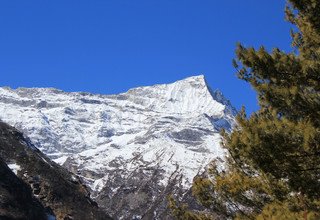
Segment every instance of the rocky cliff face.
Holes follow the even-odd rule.
[[[0,121],[0,189],[1,193],[0,200],[0,219],[18,219],[39,220],[43,219],[58,220],[84,219],[93,220],[100,219],[102,220],[111,219],[107,214],[98,208],[97,204],[90,198],[89,192],[79,179],[79,178],[57,164],[53,162],[41,152],[27,139],[23,135],[14,128]]]
[[[34,197],[30,187],[15,175],[10,169],[4,161],[0,157],[0,196],[0,219],[6,220],[17,219],[34,219],[45,220],[49,214],[39,201]]]
[[[80,176],[85,183],[89,185],[93,195],[98,202],[103,207],[116,218],[129,219],[164,219],[169,218],[166,206],[166,196],[171,193],[182,196],[186,194],[192,183],[194,176],[203,172],[210,160],[217,159],[223,167],[224,150],[220,146],[220,128],[230,130],[234,124],[235,110],[219,91],[210,90],[203,76],[195,76],[171,84],[157,85],[132,89],[125,93],[114,95],[97,95],[86,93],[69,93],[50,88],[20,88],[16,89],[0,88],[0,119],[19,129],[29,136],[36,146],[50,158]]]

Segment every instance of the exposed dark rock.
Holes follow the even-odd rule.
[[[39,220],[43,220],[47,219],[47,213],[50,214],[43,206],[32,194],[31,188],[11,171],[4,161],[0,157],[0,215],[0,219],[18,219]]]
[[[91,104],[101,104],[101,101],[98,100],[88,99],[81,98],[80,101],[84,102],[82,103]]]
[[[23,137],[22,133],[4,123],[0,122],[0,157],[7,163],[13,163],[19,166],[20,169],[17,172],[17,176],[25,182],[15,186],[18,193],[20,191],[26,194],[28,189],[31,189],[34,195],[40,200],[41,204],[38,204],[39,212],[41,211],[41,206],[50,208],[58,220],[63,219],[106,220],[111,218],[102,211],[100,209],[94,201],[90,198],[90,194],[86,186],[82,183],[78,177],[53,162]],[[22,211],[25,209],[21,209],[21,218],[17,215],[15,219],[24,219],[23,214],[29,214]],[[2,164],[2,172],[6,171],[7,167]],[[8,178],[12,179],[17,178],[8,174]],[[18,209],[20,203],[16,202],[16,208]],[[8,181],[1,176],[1,181]],[[5,212],[1,208],[0,214]],[[13,195],[12,203],[15,197]],[[1,185],[3,190],[4,185]],[[34,219],[41,219],[41,215],[39,218]]]

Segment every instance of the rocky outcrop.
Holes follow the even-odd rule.
[[[46,210],[38,200],[34,197],[30,187],[24,182],[15,175],[0,157],[0,215],[0,219],[6,220],[13,219],[46,220],[50,210]]]
[[[79,178],[52,161],[42,153],[21,133],[14,128],[0,121],[0,146],[1,170],[1,191],[10,199],[1,200],[1,206],[0,215],[7,215],[13,219],[43,219],[43,206],[47,215],[51,215],[51,219],[65,220],[70,219],[96,220],[97,219],[105,220],[111,218],[99,209],[98,205],[90,198],[90,194],[85,185],[81,182]],[[18,210],[15,216],[10,216],[9,213],[15,213],[14,209]],[[13,171],[8,173],[8,166]],[[38,212],[39,216],[34,217]]]

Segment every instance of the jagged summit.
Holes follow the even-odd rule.
[[[53,88],[28,88],[20,87],[16,89],[12,89],[9,87],[4,87],[0,88],[2,99],[6,98],[11,99],[33,99],[28,102],[35,102],[37,99],[39,103],[44,99],[49,98],[57,101],[62,96],[66,96],[73,97],[80,100],[84,98],[92,99],[96,100],[96,98],[102,99],[115,98],[123,100],[128,100],[142,108],[152,111],[174,114],[189,114],[191,113],[196,115],[205,114],[212,116],[217,116],[222,115],[226,107],[232,109],[235,115],[236,111],[231,105],[229,101],[225,98],[219,90],[212,91],[205,79],[205,75],[196,75],[180,80],[170,84],[158,84],[151,86],[139,87],[128,90],[128,92],[117,95],[109,95],[95,94],[84,92],[65,92],[61,90]]]
[[[203,75],[190,77],[170,84],[162,84],[131,89],[127,92],[116,95],[104,95],[76,92],[67,92],[51,89],[16,89],[0,88],[0,119],[16,127],[30,137],[33,142],[39,149],[56,162],[81,176],[83,180],[90,186],[93,194],[108,211],[117,218],[132,219],[134,215],[150,215],[148,219],[164,219],[166,207],[165,194],[174,193],[176,189],[188,190],[195,175],[203,172],[208,163],[214,158],[223,161],[225,152],[220,145],[220,128],[231,129],[234,123],[234,112],[227,110],[232,108],[219,91],[212,91],[208,86]]]
[[[23,93],[24,92],[35,91],[60,93],[81,93],[93,95],[110,95],[108,94],[98,94],[87,92],[77,91],[79,92],[66,92],[60,89],[59,89],[52,87],[22,87],[12,88],[9,86],[2,86],[1,89],[6,90],[10,92],[14,92],[14,91]],[[202,73],[201,75],[197,75],[188,77],[169,84],[180,83],[182,82],[191,84],[192,86],[192,82],[195,82],[204,86],[207,84],[205,78],[205,77]],[[134,88],[129,89],[128,92],[132,90],[134,90],[140,88],[154,87],[162,85],[170,85],[168,84],[154,84],[156,85],[148,86],[141,86]]]
[[[177,81],[173,83],[180,84],[185,84],[199,89],[200,88],[206,89],[204,88],[208,87],[208,85],[206,81],[205,76],[203,74],[192,76],[191,76]]]
[[[190,114],[197,115],[206,113],[211,116],[218,116],[222,114],[225,106],[213,99],[208,86],[203,75],[199,75],[180,80],[170,84],[160,84],[152,86],[141,87],[129,90],[128,93],[122,94],[135,103],[142,105],[151,110],[164,113],[177,114]]]

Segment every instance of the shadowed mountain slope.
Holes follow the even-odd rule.
[[[18,131],[14,128],[0,121],[0,157],[17,176],[25,182],[23,183],[19,182],[15,176],[7,172],[7,166],[1,163],[1,171],[5,173],[4,177],[1,174],[2,190],[12,191],[14,189],[8,189],[6,184],[12,180],[13,186],[15,191],[11,198],[13,203],[15,196],[22,199],[28,199],[29,195],[27,190],[32,190],[34,197],[37,198],[46,209],[49,214],[51,209],[57,219],[82,219],[86,220],[93,219],[97,219],[106,220],[111,218],[101,211],[95,202],[91,198],[86,186],[82,184],[78,177],[74,175],[51,160],[37,149],[33,144]],[[41,214],[41,205],[32,199],[33,203],[29,206],[35,204]],[[19,201],[16,201],[16,207],[19,208]],[[5,212],[5,210],[1,210],[0,215]],[[41,215],[39,217],[34,219],[41,219]],[[20,193],[20,196],[14,193]],[[22,215],[23,213],[23,209],[21,209]],[[28,215],[28,213],[23,214]]]

